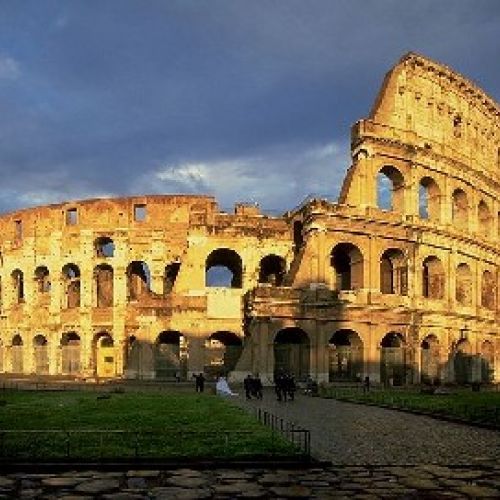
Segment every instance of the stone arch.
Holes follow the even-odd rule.
[[[94,244],[95,256],[98,258],[113,258],[115,250],[115,245],[113,241],[110,237],[106,236],[101,236],[95,239]]]
[[[275,374],[282,372],[293,374],[296,379],[306,379],[310,372],[310,342],[309,337],[305,331],[297,327],[288,327],[278,331],[275,336],[274,341],[274,357],[275,363],[274,370]]]
[[[444,292],[445,280],[444,269],[440,259],[435,256],[429,256],[422,262],[422,296],[433,299],[444,299]]]
[[[181,263],[176,261],[169,264],[165,267],[163,281],[163,291],[164,295],[171,293],[173,289],[178,275],[181,267]]]
[[[457,266],[456,273],[456,284],[455,297],[457,302],[462,305],[467,306],[472,305],[472,273],[469,265],[465,263],[462,263]]]
[[[208,338],[205,343],[205,373],[211,378],[215,378],[221,374],[225,374],[235,369],[237,363],[242,353],[242,341],[240,337],[234,333],[229,331],[217,331]]]
[[[463,338],[456,343],[454,349],[453,363],[455,378],[455,382],[462,385],[472,382],[473,357],[472,356],[472,347],[470,343],[467,339]]]
[[[355,290],[363,287],[363,256],[358,247],[350,243],[339,243],[331,250],[331,265],[335,273],[336,281],[335,288],[338,290]]]
[[[433,334],[428,334],[422,341],[420,345],[421,351],[421,376],[420,378],[422,383],[433,384],[439,383],[440,375],[440,348],[437,336]]]
[[[148,295],[151,289],[151,274],[148,265],[143,261],[132,261],[127,267],[126,273],[127,277],[127,297],[129,301],[136,301],[145,295]]]
[[[81,284],[80,281],[80,271],[78,266],[72,263],[68,263],[62,267],[62,277],[64,294],[63,297],[63,307],[70,309],[80,307]]]
[[[20,374],[24,372],[24,343],[22,338],[20,334],[15,334],[12,339],[11,346],[11,359],[12,373]]]
[[[61,373],[68,375],[77,375],[80,373],[81,359],[81,345],[80,336],[74,331],[62,333],[60,344],[61,350]]]
[[[439,222],[441,219],[441,191],[436,181],[429,176],[425,176],[420,180],[419,187],[419,214],[421,218]]]
[[[48,343],[46,337],[42,334],[38,334],[33,337],[34,361],[34,368],[35,374],[40,375],[45,375],[49,373],[49,366]]]
[[[154,357],[155,377],[158,379],[169,379],[178,380],[187,378],[187,354],[185,337],[178,331],[169,330],[160,332],[155,341],[154,348]]]
[[[127,338],[126,347],[126,358],[124,363],[125,371],[127,378],[142,379],[149,379],[154,377],[154,360],[153,345],[149,342],[139,340],[135,335],[131,335]]]
[[[489,238],[491,237],[492,223],[492,218],[491,211],[487,204],[484,200],[479,201],[477,217],[478,215],[478,232],[485,237]]]
[[[404,212],[404,176],[397,168],[391,165],[385,165],[378,171],[377,178],[377,205],[380,209]]]
[[[380,261],[380,289],[382,293],[387,294],[407,295],[408,291],[408,270],[406,258],[402,250],[395,248],[389,248],[383,252]]]
[[[481,283],[481,306],[491,310],[496,310],[496,291],[495,278],[493,272],[486,270],[482,272]]]
[[[205,267],[205,283],[207,287],[216,286],[238,288],[242,288],[242,274],[243,270],[241,257],[234,250],[226,248],[219,248],[210,253],[206,260]]]
[[[41,296],[50,293],[51,287],[50,274],[48,268],[45,266],[39,266],[35,269],[34,276],[34,280],[36,285],[36,289],[40,297]]]
[[[107,264],[99,264],[94,269],[94,286],[95,306],[99,308],[109,307],[113,307],[113,268]]]
[[[341,380],[348,381],[360,381],[363,371],[363,343],[358,333],[353,330],[347,329],[336,330],[329,340],[329,382]]]
[[[381,382],[385,385],[403,385],[406,381],[406,358],[404,336],[398,332],[388,332],[382,339],[380,343],[381,352],[380,373]]]
[[[23,272],[19,269],[14,269],[11,274],[12,283],[12,287],[14,294],[14,304],[20,304],[24,303],[25,299],[24,282],[24,276]]]
[[[259,283],[269,283],[273,285],[280,286],[282,285],[285,273],[286,267],[286,262],[284,258],[273,254],[271,254],[262,258],[260,262],[259,269]]]
[[[116,376],[116,354],[114,341],[110,333],[106,331],[101,331],[94,335],[92,346],[93,348],[94,370],[96,377],[109,378]]]
[[[495,350],[494,343],[489,340],[484,340],[480,346],[481,377],[481,382],[486,383],[490,383],[494,380],[495,362]]]
[[[452,222],[454,226],[458,229],[464,230],[468,230],[469,218],[469,205],[467,195],[462,189],[458,188],[453,191],[452,198]]]

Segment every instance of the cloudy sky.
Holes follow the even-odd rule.
[[[311,193],[336,199],[349,159],[349,129],[352,123],[367,115],[386,71],[407,51],[416,51],[442,62],[471,78],[500,102],[500,2],[496,0],[196,0],[59,0],[0,0],[0,211],[87,197],[161,193],[206,193],[215,195],[223,208],[230,208],[236,200],[258,202],[264,209],[282,211],[293,207]]]

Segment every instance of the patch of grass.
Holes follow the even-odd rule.
[[[445,416],[462,420],[466,422],[483,424],[500,428],[500,392],[485,391],[481,392],[473,392],[469,389],[454,389],[448,394],[426,394],[410,390],[399,389],[387,390],[375,389],[365,394],[360,388],[344,387],[325,387],[320,394],[324,397],[330,397],[341,400],[412,410],[439,416]]]
[[[104,396],[95,393],[75,392],[14,392],[4,391],[1,396],[5,403],[0,409],[0,429],[9,431],[0,435],[0,455],[4,457],[17,457],[37,459],[58,458],[127,458],[131,457],[168,459],[177,457],[190,458],[231,458],[276,456],[290,456],[297,453],[296,448],[239,408],[218,397],[205,394],[166,394],[133,392],[115,393]]]

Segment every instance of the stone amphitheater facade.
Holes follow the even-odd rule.
[[[500,107],[483,90],[446,66],[410,52],[388,72],[369,116],[352,126],[351,159],[338,202],[312,198],[279,217],[264,216],[255,205],[237,204],[233,214],[220,211],[213,197],[184,195],[96,199],[22,210],[0,216],[1,255],[0,373],[93,378],[190,379],[193,373],[205,372],[209,376],[226,371],[236,381],[252,371],[271,383],[276,370],[292,371],[298,379],[311,376],[319,382],[369,379],[389,384],[500,381],[500,341],[498,294],[500,254]]]

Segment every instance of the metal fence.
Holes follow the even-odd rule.
[[[259,421],[265,425],[271,428],[272,431],[277,433],[292,443],[296,447],[299,449],[304,458],[311,458],[310,435],[310,431],[302,428],[275,415],[258,407],[256,414]]]

